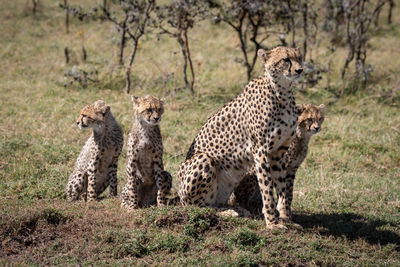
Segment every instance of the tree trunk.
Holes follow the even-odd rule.
[[[388,24],[392,24],[392,11],[395,5],[393,0],[389,0],[389,4],[388,17]]]
[[[82,43],[82,58],[85,63],[86,63],[87,59],[87,52],[85,48],[83,41]]]
[[[250,39],[254,44],[255,45],[255,49],[252,61],[250,67],[250,72],[251,74],[253,70],[258,57],[258,53],[257,53],[260,48],[262,48],[260,43],[257,40],[258,32],[260,25],[260,23],[259,22],[255,23],[256,22],[251,21],[252,27],[252,35]]]
[[[182,37],[182,33],[179,33],[177,39],[181,47],[184,63],[183,68],[183,72],[184,78],[185,88],[188,88],[189,87],[189,83],[187,77],[187,56],[186,52],[185,43]]]
[[[380,12],[381,12],[383,7],[386,0],[380,0],[377,5],[373,13],[374,19],[374,23],[375,27],[378,27],[379,26],[379,22]]]
[[[295,47],[296,46],[295,37],[296,33],[295,26],[295,22],[294,13],[292,7],[290,3],[290,0],[287,0],[289,11],[290,9],[290,18],[291,24],[292,40],[292,47]]]
[[[138,44],[138,40],[134,40],[134,44],[130,57],[129,64],[126,71],[126,84],[125,91],[128,95],[130,93],[131,85],[131,81],[130,77],[131,69],[135,56]]]
[[[68,47],[65,47],[64,49],[64,53],[66,62],[67,65],[69,62],[69,52]]]
[[[37,7],[38,5],[39,0],[32,0],[32,5],[33,3],[32,9],[33,17],[36,18]]]
[[[187,31],[188,30],[184,30],[185,45],[187,54],[187,57],[189,62],[189,66],[191,71],[192,79],[190,85],[190,90],[193,96],[195,94],[194,89],[195,75],[193,66],[190,53],[188,40]]]
[[[242,52],[244,57],[245,63],[245,65],[247,69],[247,80],[250,81],[251,77],[252,70],[248,59],[247,48],[245,36],[243,34],[243,22],[246,15],[247,14],[243,13],[240,19],[240,21],[239,25],[236,29],[240,42]]]
[[[342,69],[342,73],[341,75],[343,81],[344,79],[345,74],[350,62],[353,60],[354,56],[354,46],[353,42],[350,28],[351,20],[351,14],[346,14],[346,28],[348,47],[349,51],[347,56],[346,61]],[[350,12],[352,11],[347,11]]]
[[[69,31],[69,13],[68,4],[68,0],[64,0],[64,4],[66,12],[65,24],[66,28],[66,32],[68,35]]]
[[[303,29],[304,33],[303,50],[303,60],[306,60],[307,47],[308,33],[308,5],[307,0],[304,4],[303,11]]]
[[[128,18],[128,16],[126,13],[125,18],[122,24],[121,34],[121,38],[119,54],[119,65],[122,66],[124,65],[124,51],[126,44],[126,26]]]
[[[240,43],[241,48],[244,58],[244,65],[246,66],[247,70],[247,77],[248,81],[250,81],[252,69],[249,63],[247,52],[246,37],[246,29],[243,33],[243,23],[246,16],[246,12],[243,11],[239,19],[239,24],[240,25],[236,26],[228,20],[223,20],[237,32]]]

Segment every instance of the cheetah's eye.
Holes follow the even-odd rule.
[[[148,111],[146,112],[152,113],[153,110],[150,108],[146,110]]]
[[[283,60],[287,63],[291,63],[291,60],[288,58],[284,58]]]
[[[82,114],[82,117],[85,118],[87,116],[84,114]]]
[[[312,123],[313,121],[313,119],[311,118],[306,119],[308,120],[308,122]]]

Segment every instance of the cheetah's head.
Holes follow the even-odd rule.
[[[303,70],[302,65],[302,61],[299,49],[284,47],[277,47],[267,51],[260,49],[258,51],[258,55],[265,67],[265,71],[269,73],[273,78],[279,80],[282,76],[290,81],[294,81],[299,77]]]
[[[132,96],[132,100],[134,104],[133,106],[137,119],[143,121],[151,126],[155,126],[159,123],[161,119],[161,115],[163,114],[164,110],[163,106],[164,104],[165,98],[159,99],[152,96],[148,95],[149,96],[142,97],[138,97]]]
[[[106,105],[104,101],[103,100],[99,100],[91,104],[90,104],[86,106],[82,109],[76,122],[78,126],[81,130],[85,129],[92,128],[95,130],[97,130],[101,129],[105,122],[110,112],[110,107]]]
[[[318,106],[317,106],[310,104],[303,104],[301,105],[297,105],[298,115],[298,125],[297,130],[301,132],[303,134],[312,135],[317,133],[321,130],[321,126],[324,120],[324,105],[322,104]]]

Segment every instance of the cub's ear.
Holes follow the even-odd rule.
[[[100,109],[101,107],[105,106],[105,102],[102,100],[96,100],[98,101],[94,102],[94,106],[96,109]]]
[[[110,106],[105,106],[101,108],[101,112],[103,115],[104,117],[110,110]]]
[[[299,104],[301,105],[296,105],[297,111],[297,115],[300,116],[302,114],[306,107],[306,104]]]
[[[323,105],[325,104],[320,104],[318,107],[321,112],[324,113],[325,106]]]
[[[163,96],[160,100],[161,103],[164,104],[165,104],[166,98],[164,97]]]
[[[138,105],[139,101],[139,97],[137,97],[132,95],[131,98],[131,99],[134,104],[134,105]]]
[[[267,51],[263,49],[259,49],[257,52],[258,55],[262,63],[265,64],[269,56],[269,52],[267,52]]]
[[[95,109],[99,111],[97,112],[101,112],[104,115],[110,111],[110,106],[107,106],[103,100],[99,100],[94,103],[94,105]]]

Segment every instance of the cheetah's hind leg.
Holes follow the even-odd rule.
[[[206,206],[214,206],[217,201],[218,190],[216,170],[216,165],[214,160],[205,153],[197,153],[184,162],[180,167],[179,174],[178,174],[180,182],[179,193],[182,205],[187,206],[187,205]]]

